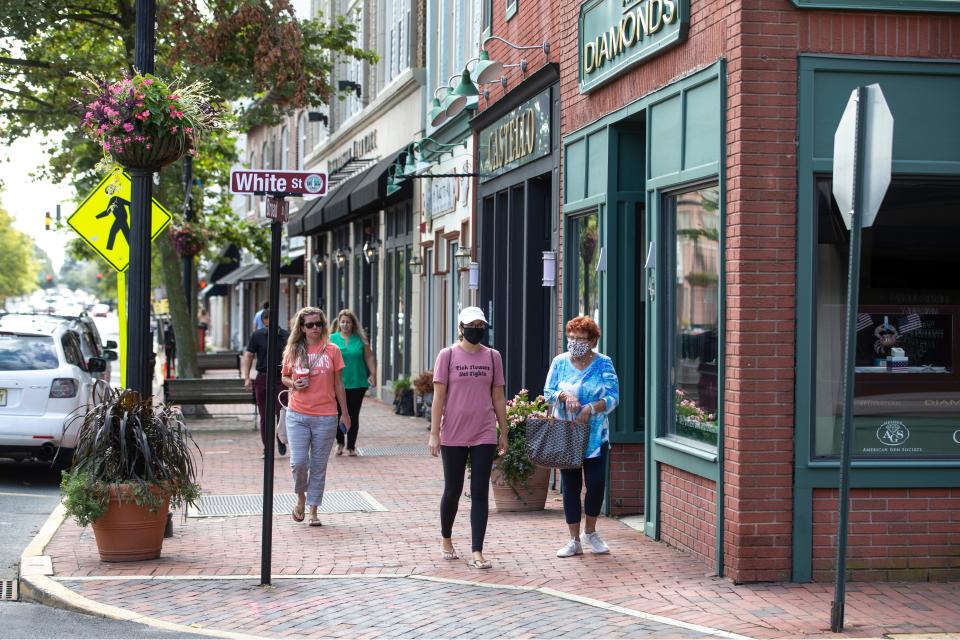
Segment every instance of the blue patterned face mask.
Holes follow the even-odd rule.
[[[568,338],[567,343],[567,349],[572,358],[579,358],[585,355],[590,349],[590,345],[588,341],[579,339],[572,339]]]

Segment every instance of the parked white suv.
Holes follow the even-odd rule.
[[[0,317],[0,458],[53,460],[60,446],[61,450],[56,462],[62,466],[69,463],[75,443],[78,424],[64,433],[65,421],[70,414],[90,401],[96,375],[106,370],[107,362],[101,357],[84,358],[80,337],[70,321],[54,317],[7,315]]]

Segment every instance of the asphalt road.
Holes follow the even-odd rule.
[[[49,462],[18,462],[0,458],[0,579],[13,579],[17,577],[20,554],[36,534],[59,501],[60,472],[52,469]]]
[[[208,638],[212,637],[193,634],[178,634],[138,624],[105,619],[52,608],[30,603],[20,603],[0,602],[0,618],[3,622],[0,628],[0,638],[42,638],[46,639],[77,638],[107,638],[111,639],[134,638]]]

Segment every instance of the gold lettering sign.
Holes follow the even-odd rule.
[[[591,74],[599,74],[609,69],[618,69],[633,66],[635,60],[641,60],[686,38],[686,18],[681,24],[681,6],[683,15],[688,15],[689,0],[621,0],[612,7],[602,1],[590,4],[586,11],[594,16],[589,23],[581,13],[580,25],[582,41],[581,56],[581,86],[605,82],[606,73],[595,82],[590,78]],[[589,33],[583,33],[585,23],[589,25]],[[648,43],[655,35],[660,40]],[[634,49],[642,43],[643,47]]]
[[[536,148],[537,132],[537,120],[533,108],[528,108],[512,118],[498,126],[496,130],[492,132],[489,139],[487,159],[483,169],[487,172],[493,172],[512,162],[520,160],[533,153]]]

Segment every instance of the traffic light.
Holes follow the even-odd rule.
[[[103,277],[103,275],[100,271],[96,274],[96,278],[98,282],[102,281]]]
[[[46,274],[45,278],[46,282],[50,283],[51,282],[53,281],[54,277],[52,274]]]
[[[45,215],[45,228],[47,231],[51,230],[53,220],[51,216],[50,212],[46,212]]]

